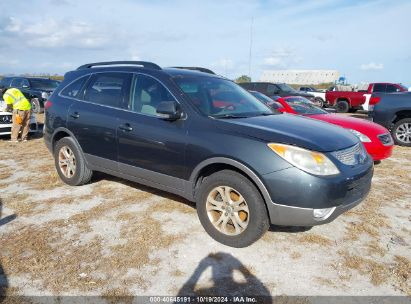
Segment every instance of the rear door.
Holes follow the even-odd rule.
[[[128,109],[119,113],[118,147],[119,171],[147,181],[165,186],[168,188],[183,190],[183,180],[185,172],[185,157],[184,153],[186,144],[186,119],[181,119],[174,121],[168,121],[164,120],[157,115],[156,110],[159,103],[163,101],[176,101],[176,99],[160,81],[148,75],[142,74],[135,74],[131,87],[130,100],[126,107]]]
[[[88,81],[81,95],[80,100],[75,100],[71,106],[68,113],[68,129],[74,134],[82,149],[88,162],[94,166],[116,171],[117,169],[117,136],[118,118],[123,110],[120,108],[123,102],[129,98],[129,93],[131,77],[132,73],[114,72],[104,72],[93,74]]]

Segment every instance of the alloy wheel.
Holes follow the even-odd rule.
[[[76,161],[75,156],[72,150],[68,146],[64,146],[59,150],[58,159],[59,167],[61,171],[66,178],[71,178],[75,175],[76,171]]]
[[[411,143],[411,123],[404,123],[400,125],[396,128],[395,134],[398,140],[402,142],[407,144]]]
[[[247,203],[242,195],[236,189],[226,186],[218,186],[211,190],[207,198],[206,207],[209,220],[217,230],[224,234],[232,236],[241,234],[248,226],[250,213]]]

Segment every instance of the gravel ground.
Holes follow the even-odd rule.
[[[396,147],[391,158],[375,166],[372,189],[367,199],[360,205],[331,223],[308,230],[273,226],[263,238],[248,248],[240,249],[229,248],[214,241],[205,232],[198,221],[194,205],[176,196],[99,173],[90,184],[79,187],[65,186],[57,176],[51,156],[45,147],[42,138],[37,138],[25,143],[13,144],[0,140],[0,267],[0,292],[9,295],[176,295],[198,294],[304,295],[411,295],[411,236],[411,148]]]

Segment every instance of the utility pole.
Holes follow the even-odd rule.
[[[248,75],[251,79],[251,72],[252,56],[252,51],[253,35],[253,18],[254,20],[253,16],[251,20],[250,31],[250,40],[249,57],[249,64]]]

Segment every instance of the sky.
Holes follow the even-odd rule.
[[[209,68],[220,74],[232,79],[250,72],[252,80],[258,80],[263,70],[294,69],[336,69],[351,83],[379,81],[398,82],[411,86],[411,0],[372,0],[368,1],[338,0],[305,1],[297,0],[219,0],[177,0],[173,1],[153,0],[0,0],[0,74],[43,73],[62,74],[85,63],[112,60],[138,60],[151,61],[163,66],[200,66]]]

